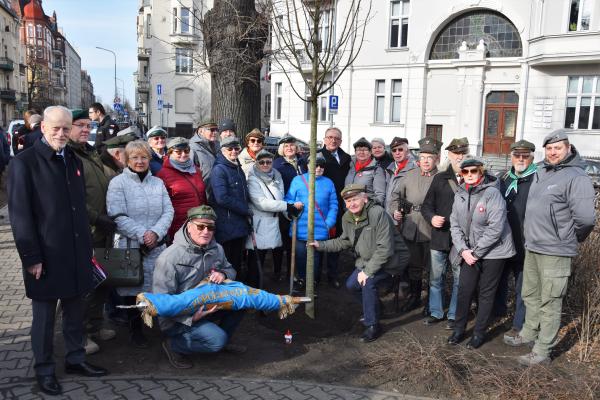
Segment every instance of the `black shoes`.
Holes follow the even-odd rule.
[[[462,333],[454,332],[447,340],[447,344],[452,345],[458,345],[463,339],[464,338]]]
[[[54,375],[37,375],[36,378],[39,387],[41,391],[49,395],[53,396],[62,394],[62,388]]]
[[[361,341],[365,343],[371,342],[374,341],[379,337],[380,337],[382,333],[381,328],[379,324],[375,324],[375,325],[368,326],[363,333],[361,337]]]
[[[485,338],[482,336],[473,335],[471,338],[468,342],[466,346],[469,349],[476,349],[480,347],[485,342]]]
[[[107,375],[109,371],[101,367],[95,366],[86,362],[83,362],[79,364],[65,364],[65,372],[68,374],[75,374],[88,377],[99,377]]]
[[[441,322],[444,321],[444,318],[437,318],[431,315],[423,321],[424,325],[433,325]]]

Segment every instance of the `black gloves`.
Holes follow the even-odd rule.
[[[287,213],[290,218],[296,218],[300,215],[301,211],[302,210],[298,210],[292,203],[288,203],[287,206]]]
[[[102,214],[96,218],[95,228],[105,233],[114,233],[117,227],[116,223],[107,215],[103,214]]]

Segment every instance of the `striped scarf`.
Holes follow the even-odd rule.
[[[520,178],[524,178],[529,176],[533,174],[538,170],[536,164],[532,163],[522,174],[518,176],[514,173],[512,168],[509,172],[508,175],[512,180],[507,189],[505,193],[505,199],[510,194],[511,190],[515,189],[514,190],[516,195],[518,188],[518,181]]]

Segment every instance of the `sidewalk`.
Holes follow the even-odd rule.
[[[188,376],[177,375],[163,376],[110,375],[102,379],[96,379],[61,376],[61,370],[58,376],[64,390],[62,398],[75,399],[180,399],[286,399],[295,400],[324,399],[357,400],[365,399],[390,400],[395,399],[414,400],[423,398],[365,389],[286,380],[269,380],[248,378]],[[0,273],[2,279],[2,288],[0,295],[0,399],[25,399],[58,398],[45,396],[39,393],[36,386],[32,368],[33,362],[29,335],[31,319],[30,301],[25,297],[20,262],[15,247],[8,219],[7,208],[3,207],[0,211]]]

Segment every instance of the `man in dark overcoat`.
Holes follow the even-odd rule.
[[[61,303],[63,323],[63,333],[66,349],[65,372],[88,376],[101,376],[107,374],[107,370],[86,363],[83,342],[83,296],[93,288],[91,259],[92,255],[91,237],[86,209],[84,176],[81,162],[66,145],[72,125],[71,112],[62,106],[52,106],[45,109],[42,124],[43,137],[32,148],[22,152],[14,159],[10,170],[8,184],[8,203],[10,219],[16,246],[22,263],[26,294],[32,301],[32,315],[31,342],[35,361],[34,367],[38,385],[43,392],[54,395],[62,393],[62,389],[55,376],[55,363],[53,359],[53,336],[57,300]]]

